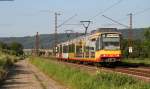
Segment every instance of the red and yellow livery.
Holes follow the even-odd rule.
[[[75,38],[76,39],[69,40],[65,42],[58,44],[55,51],[56,51],[56,56],[58,59],[71,60],[85,61],[90,62],[113,62],[120,61],[122,53],[121,55],[121,51],[120,46],[121,37],[121,33],[119,32],[114,28],[101,28],[97,30],[97,31],[90,34]]]

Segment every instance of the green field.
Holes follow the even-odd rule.
[[[123,62],[128,63],[133,63],[141,65],[143,64],[144,65],[150,66],[150,58],[130,58],[126,59],[123,59]]]
[[[140,81],[132,77],[126,76],[128,75],[123,75],[115,73],[110,73],[102,71],[99,72],[95,75],[91,75],[86,72],[82,71],[81,70],[72,68],[68,66],[57,63],[53,62],[55,61],[45,59],[45,58],[30,57],[30,62],[33,64],[50,77],[69,87],[71,89],[150,89],[150,84]]]

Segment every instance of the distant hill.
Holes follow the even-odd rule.
[[[34,48],[35,46],[35,36],[28,36],[24,37],[8,37],[0,38],[0,42],[1,41],[5,43],[11,43],[13,41],[21,43],[24,47],[25,48]],[[41,34],[40,36],[39,34],[40,42],[40,47],[43,48],[52,48],[52,47],[54,44],[54,34]],[[58,35],[58,42],[62,42],[68,40],[67,34],[65,33],[61,33],[59,34]],[[79,36],[84,35],[81,33],[77,33],[79,34],[73,33],[71,33],[70,38],[71,39],[76,37]]]
[[[24,47],[25,48],[33,48],[35,44],[35,36],[28,36],[24,37],[8,37],[0,38],[0,41],[7,43],[9,43],[13,41],[15,41],[21,43]],[[43,48],[52,48],[52,47],[54,43],[54,34],[41,34],[40,37],[40,47]],[[144,35],[143,37],[144,30],[143,28],[139,28],[137,29],[133,29],[133,38],[136,39],[143,39]],[[62,33],[58,34],[59,43],[60,42],[68,40],[67,35],[66,33]],[[128,36],[128,30],[126,29],[120,29],[119,31],[122,33],[124,38],[127,38]],[[77,37],[77,34],[73,33],[72,32],[70,38],[74,38]],[[82,33],[78,33],[78,36],[84,35]]]
[[[137,29],[133,29],[132,32],[132,38],[135,39],[143,39],[144,37],[144,28],[135,28]],[[119,31],[122,33],[124,38],[128,38],[128,29],[120,29]]]

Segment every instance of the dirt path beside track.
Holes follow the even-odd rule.
[[[0,88],[1,89],[68,89],[62,85],[61,85],[57,82],[51,79],[40,71],[34,66],[30,64],[27,60],[22,60],[18,62],[11,68],[7,78],[4,82]]]

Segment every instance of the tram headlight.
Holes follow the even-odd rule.
[[[120,54],[116,54],[117,57],[120,57]]]
[[[108,55],[105,54],[101,54],[101,57],[106,57]]]

